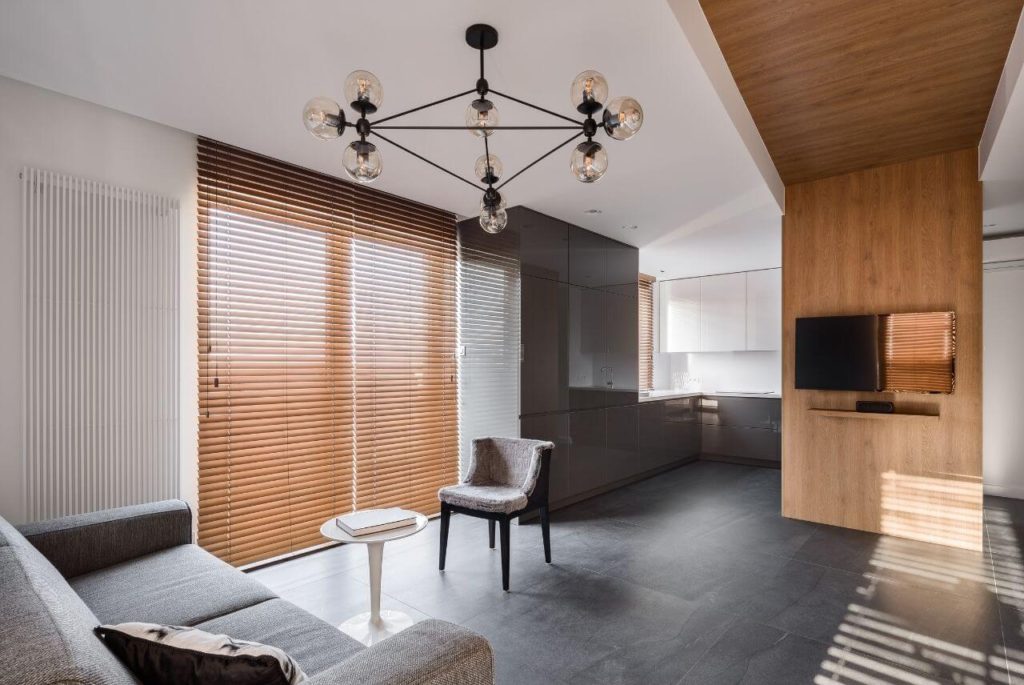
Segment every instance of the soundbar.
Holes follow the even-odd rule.
[[[893,402],[883,401],[856,401],[856,411],[863,413],[880,413],[889,414],[894,413],[895,408]]]

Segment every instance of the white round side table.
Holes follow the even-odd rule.
[[[329,518],[321,527],[320,531],[323,536],[342,543],[359,543],[367,545],[370,581],[370,612],[358,614],[338,626],[340,630],[368,646],[376,643],[411,626],[414,621],[405,613],[392,610],[380,610],[381,578],[384,543],[413,535],[423,530],[426,526],[428,521],[426,516],[415,512],[408,512],[415,515],[415,523],[392,530],[357,537],[350,535],[337,524],[336,517]]]

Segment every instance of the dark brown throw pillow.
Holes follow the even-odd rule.
[[[307,680],[306,676],[290,656],[278,648],[210,633],[194,628],[144,623],[123,623],[115,625],[101,625],[94,630],[113,653],[146,685],[296,685]]]

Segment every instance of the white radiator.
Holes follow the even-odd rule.
[[[177,200],[56,173],[27,168],[22,171],[24,388],[23,436],[25,499],[29,521],[178,496],[179,487],[179,342],[178,263],[179,209]]]

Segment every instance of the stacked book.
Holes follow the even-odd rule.
[[[341,529],[350,535],[357,537],[383,532],[411,525],[416,522],[416,513],[399,508],[387,508],[353,512],[347,515],[337,517],[336,522]]]

